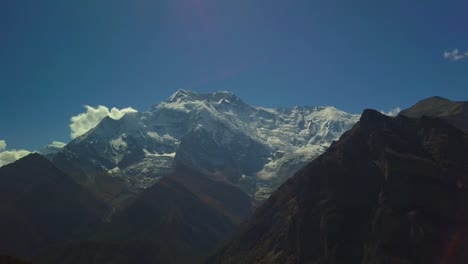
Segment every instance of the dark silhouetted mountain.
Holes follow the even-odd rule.
[[[427,99],[422,100],[415,105],[411,107],[400,112],[400,114],[411,118],[418,118],[424,116],[441,118],[447,121],[453,125],[467,132],[468,132],[468,101],[451,101],[447,99],[440,97],[432,97]]]
[[[211,257],[206,263],[304,263],[325,264],[332,263],[361,264],[400,263],[410,264],[421,263],[468,263],[468,188],[468,135],[442,119],[427,116],[438,115],[429,107],[426,114],[425,101],[394,118],[383,115],[373,110],[365,110],[359,122],[336,142],[322,155],[307,165],[288,180],[243,224],[235,238]],[[403,116],[415,112],[415,119]],[[433,98],[428,101],[444,102],[438,98]],[[445,102],[434,106],[445,108]]]
[[[94,233],[100,227],[104,215],[109,209],[102,201],[89,192],[85,190],[70,177],[55,167],[50,161],[38,154],[31,154],[13,163],[0,168],[0,251],[17,256],[28,257],[34,256],[42,250],[52,245],[75,239],[83,239]]]
[[[251,200],[242,190],[223,180],[216,180],[200,173],[181,168],[176,170],[176,173],[162,179],[157,183],[140,194],[138,198],[125,208],[115,214],[110,223],[97,233],[96,237],[93,241],[71,244],[49,251],[40,258],[37,263],[64,263],[68,264],[88,263],[196,263],[232,236],[241,221],[251,213]]]

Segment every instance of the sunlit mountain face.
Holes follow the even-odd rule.
[[[261,200],[265,198],[280,184],[306,163],[320,154],[335,140],[357,122],[359,116],[347,113],[332,107],[307,106],[290,108],[267,108],[248,105],[235,95],[229,92],[221,92],[202,94],[183,90],[179,90],[168,99],[151,107],[149,111],[128,113],[118,119],[106,117],[96,126],[67,145],[52,159],[58,166],[67,171],[67,164],[73,160],[90,173],[104,173],[124,179],[134,188],[138,189],[150,187],[162,177],[174,171],[179,164],[203,171],[215,177],[221,177],[240,187],[249,195]]]

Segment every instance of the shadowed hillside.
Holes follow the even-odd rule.
[[[49,246],[75,239],[83,239],[94,233],[101,224],[103,216],[110,209],[92,194],[73,181],[70,177],[59,170],[45,158],[38,154],[31,154],[13,163],[0,168],[0,251],[17,256],[29,257],[33,256]]]
[[[239,222],[251,213],[251,200],[238,188],[224,181],[218,181],[185,168],[177,170],[176,174],[161,179],[158,183],[144,191],[136,200],[121,211],[116,213],[111,222],[100,230],[93,241],[71,244],[51,250],[39,258],[37,263],[84,263],[117,263],[198,263],[200,259],[230,238],[235,232]]]

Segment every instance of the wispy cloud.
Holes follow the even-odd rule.
[[[15,150],[17,149],[9,150],[5,150],[7,145],[5,140],[0,140],[0,167],[6,165],[15,161],[31,153],[30,151],[24,150]]]
[[[109,108],[105,106],[100,105],[95,108],[87,105],[85,105],[86,112],[81,113],[75,116],[71,117],[70,121],[71,121],[70,127],[71,133],[71,138],[73,139],[84,134],[85,133],[96,126],[104,117],[108,116],[116,120],[121,118],[124,114],[138,112],[138,111],[130,107],[119,109],[114,107],[109,110]]]
[[[394,116],[398,115],[399,112],[401,112],[401,108],[399,107],[397,107],[388,111],[384,111],[382,110],[380,111],[381,113],[386,115],[389,116]]]
[[[468,52],[461,52],[456,48],[451,51],[444,51],[443,56],[445,59],[453,61],[457,61],[462,60],[468,58]]]

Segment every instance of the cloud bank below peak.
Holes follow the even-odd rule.
[[[6,165],[15,161],[31,153],[30,151],[26,150],[15,150],[17,149],[10,150],[6,150],[7,145],[5,140],[0,140],[0,167]]]
[[[82,135],[88,131],[96,126],[101,120],[107,116],[111,117],[110,118],[118,120],[127,113],[134,113],[138,111],[130,107],[128,107],[121,109],[114,107],[110,109],[108,107],[100,105],[96,107],[85,105],[84,107],[86,111],[70,118],[71,122],[69,126],[71,131],[70,135],[72,139]]]

